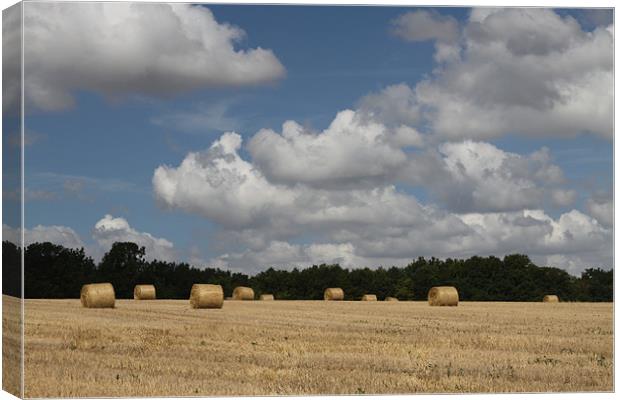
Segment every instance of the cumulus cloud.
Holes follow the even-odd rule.
[[[489,143],[467,140],[460,142],[447,142],[425,152],[416,154],[410,157],[408,167],[401,172],[399,180],[423,187],[448,210],[459,212],[486,212],[509,211],[540,207],[547,195],[558,197],[560,192],[565,195],[562,200],[572,199],[571,192],[558,188],[564,181],[563,172],[557,165],[553,164],[549,150],[544,148],[526,155],[504,151]]]
[[[541,210],[525,210],[509,213],[464,214],[460,217],[466,224],[475,230],[479,238],[484,238],[479,248],[483,253],[496,252],[508,252],[519,251],[534,255],[573,254],[586,251],[610,249],[611,241],[611,231],[603,227],[594,219],[576,210],[564,213],[556,221]]]
[[[273,215],[278,214],[280,209],[288,209],[295,200],[296,192],[283,186],[271,185],[261,173],[237,154],[242,142],[241,136],[235,133],[226,133],[205,152],[193,152],[188,154],[179,167],[161,166],[156,169],[152,180],[155,194],[162,204],[171,207],[176,207],[208,217],[223,225],[242,226],[257,224]]]
[[[574,136],[584,132],[612,138],[613,72],[613,26],[599,27],[590,32],[583,30],[577,21],[569,16],[562,17],[549,9],[516,8],[494,9],[474,8],[458,43],[445,44],[437,47],[435,58],[440,64],[431,78],[422,81],[414,88],[417,107],[425,110],[424,117],[430,125],[433,133],[444,138],[486,139],[512,133],[535,135]]]
[[[175,261],[176,255],[173,243],[163,238],[158,238],[146,232],[140,232],[131,227],[126,219],[112,216],[107,214],[95,224],[93,231],[93,238],[97,243],[100,249],[104,251],[108,251],[114,242],[132,242],[145,247],[146,258],[150,260],[155,259],[166,261]]]
[[[49,242],[69,248],[84,248],[87,254],[97,260],[101,258],[105,252],[109,251],[113,243],[129,241],[145,247],[147,260],[155,259],[167,261],[173,261],[178,258],[173,243],[163,238],[158,238],[146,232],[140,232],[131,227],[125,218],[116,218],[110,215],[106,215],[96,223],[93,229],[92,236],[94,243],[85,244],[77,233],[70,227],[53,225],[49,226],[38,225],[30,229],[24,229],[25,245],[38,242]],[[8,240],[16,244],[20,243],[20,229],[3,224],[3,240]]]
[[[601,198],[597,196],[595,196],[587,200],[586,207],[590,215],[592,216],[602,224],[605,226],[609,227],[613,226],[613,200]]]
[[[518,251],[541,257],[582,252],[604,255],[611,242],[611,231],[592,218],[574,209],[553,220],[541,209],[521,210],[543,200],[543,184],[556,185],[563,182],[561,170],[552,164],[547,150],[543,149],[525,156],[505,152],[490,144],[477,142],[445,143],[436,153],[438,164],[432,164],[430,170],[441,170],[447,187],[462,191],[469,207],[459,204],[451,211],[420,203],[415,197],[388,184],[343,188],[318,186],[315,182],[277,183],[266,177],[261,168],[242,158],[238,152],[242,143],[239,135],[227,132],[205,152],[189,153],[178,167],[162,166],[155,171],[153,181],[155,196],[166,206],[201,215],[219,224],[222,231],[218,239],[221,255],[210,260],[210,264],[253,271],[270,266],[287,267],[325,262],[337,262],[349,267],[403,264],[416,256],[463,257],[476,254],[503,255]],[[292,243],[291,238],[321,238],[316,240]],[[285,128],[279,138],[295,137]],[[459,190],[459,182],[465,182]]]
[[[349,268],[404,265],[419,256],[452,257],[463,257],[492,254],[498,256],[515,253],[526,253],[541,265],[557,266],[577,275],[587,267],[611,265],[611,231],[603,227],[593,219],[576,210],[563,214],[557,219],[551,218],[541,210],[525,210],[516,212],[455,214],[448,215],[429,210],[426,221],[428,225],[413,225],[406,227],[394,227],[387,224],[368,225],[364,230],[338,229],[329,234],[330,242],[298,244],[280,240],[266,241],[263,246],[248,247],[241,251],[227,252],[209,261],[208,265],[252,272],[256,272],[268,267],[289,268],[324,263],[336,263]]]
[[[459,27],[458,23],[453,17],[442,15],[433,10],[417,10],[419,11],[408,12],[394,19],[391,27],[392,33],[408,41],[416,42],[420,41],[435,40],[446,42],[451,42],[457,40],[459,35]]]
[[[255,273],[260,271],[269,266],[274,268],[287,269],[312,265],[329,264],[338,264],[345,267],[375,267],[379,265],[402,265],[411,260],[394,258],[371,259],[356,255],[354,246],[350,243],[327,243],[293,244],[283,241],[271,241],[265,248],[256,250],[250,249],[240,252],[223,254],[211,260],[206,264],[224,268]]]
[[[417,131],[403,126],[393,130],[380,123],[365,119],[353,110],[346,110],[338,113],[327,129],[318,133],[308,131],[292,120],[283,124],[282,132],[278,133],[268,129],[263,129],[253,136],[248,145],[248,149],[254,162],[269,179],[276,182],[293,183],[297,182],[307,184],[323,186],[346,186],[351,183],[358,184],[383,180],[406,162],[406,156],[402,149],[404,143],[417,144],[422,139]]]
[[[38,225],[30,229],[24,229],[24,242],[26,246],[38,242],[49,242],[71,248],[80,248],[85,247],[84,244],[77,233],[71,228],[63,226],[48,226]],[[21,243],[20,229],[11,227],[3,223],[3,240],[7,240],[17,244]]]
[[[27,105],[45,110],[59,110],[72,106],[74,102],[73,92],[77,90],[90,90],[112,98],[130,95],[168,96],[187,91],[210,87],[250,85],[265,83],[281,78],[285,73],[285,69],[271,50],[261,48],[241,49],[236,47],[246,34],[240,28],[217,21],[209,9],[201,6],[183,4],[79,3],[29,3],[24,8],[24,38],[27,43],[25,56],[28,60],[25,73],[25,89]]]
[[[296,226],[311,229],[327,225],[339,227],[355,224],[389,223],[396,226],[417,221],[423,213],[415,198],[401,193],[392,185],[379,185],[341,190],[330,188],[325,189],[299,183],[287,185],[272,182],[266,178],[261,169],[241,158],[238,152],[241,146],[241,137],[234,133],[226,133],[206,151],[189,153],[178,167],[161,166],[156,169],[153,176],[153,187],[156,198],[165,206],[178,208],[207,217],[225,227],[244,229],[270,227],[288,232],[287,227]]]
[[[576,276],[578,276],[587,268],[606,268],[606,266],[613,265],[613,255],[610,248],[609,251],[605,257],[601,257],[600,254],[592,253],[587,253],[578,255],[572,254],[570,255],[558,254],[545,257],[538,257],[534,259],[534,262],[538,262],[538,264],[563,269]]]
[[[369,94],[365,96],[358,102],[360,114],[371,120],[376,121],[391,127],[396,127],[400,125],[410,126],[414,126],[421,122],[421,110],[414,90],[404,83],[390,85],[378,92]]]

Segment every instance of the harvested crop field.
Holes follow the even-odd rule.
[[[365,393],[482,392],[613,391],[613,307],[611,303],[484,303],[460,302],[458,307],[431,307],[425,302],[226,301],[222,309],[191,309],[188,301],[153,300],[149,301],[117,300],[115,309],[82,309],[79,300],[26,300],[25,393],[26,397],[115,396],[244,395]]]

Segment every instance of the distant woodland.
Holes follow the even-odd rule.
[[[144,248],[130,242],[116,242],[98,264],[81,249],[72,249],[50,243],[33,243],[25,249],[24,293],[26,298],[78,298],[82,284],[96,282],[112,282],[118,298],[133,298],[133,287],[137,284],[155,284],[158,298],[187,299],[193,283],[213,283],[222,285],[226,296],[230,296],[234,287],[240,285],[253,287],[257,295],[271,292],[277,299],[322,300],[325,287],[342,287],[347,300],[359,300],[364,293],[374,293],[381,300],[386,296],[395,296],[402,300],[425,300],[429,289],[438,285],[457,286],[461,301],[540,301],[545,294],[557,294],[562,301],[613,301],[613,270],[608,271],[598,268],[588,268],[578,278],[559,268],[541,267],[533,264],[527,255],[515,254],[500,258],[475,256],[465,260],[455,259],[418,258],[405,267],[345,269],[337,265],[315,265],[304,269],[280,270],[269,268],[253,276],[212,268],[197,268],[186,263],[146,261]],[[20,248],[11,242],[3,241],[3,293],[20,297]]]

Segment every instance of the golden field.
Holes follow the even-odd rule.
[[[2,312],[2,358],[3,362],[2,375],[2,389],[17,396],[21,396],[21,367],[20,369],[21,361],[21,305],[19,299],[12,297],[3,295]]]
[[[149,301],[117,300],[116,309],[84,309],[78,300],[25,300],[25,397],[270,395],[279,394],[374,394],[385,393],[601,391],[613,391],[613,305],[609,303],[485,303],[461,302],[458,307],[431,307],[425,302],[226,301],[222,309],[190,309],[188,301],[161,300]]]

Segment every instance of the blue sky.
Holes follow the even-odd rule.
[[[394,7],[207,6],[213,14],[183,23],[239,27],[246,33],[238,42],[225,35],[211,47],[209,29],[191,25],[192,29],[203,30],[203,38],[165,43],[149,37],[183,35],[181,28],[166,23],[169,14],[192,15],[199,6],[177,11],[165,8],[154,10],[162,21],[160,29],[141,24],[144,9],[114,10],[119,16],[134,15],[115,40],[105,18],[85,34],[82,43],[49,44],[36,32],[36,15],[67,20],[64,28],[42,23],[52,37],[68,37],[88,25],[83,22],[106,11],[91,4],[89,12],[76,11],[71,4],[39,6],[29,3],[26,10],[26,77],[27,95],[25,131],[30,144],[26,146],[26,228],[66,244],[83,244],[94,257],[100,257],[112,239],[141,240],[156,256],[252,272],[274,265],[284,267],[321,262],[340,262],[350,267],[401,264],[420,255],[446,257],[525,252],[541,263],[559,266],[575,274],[592,265],[611,268],[611,206],[613,155],[608,107],[614,96],[594,90],[611,82],[609,19],[579,10],[530,10],[526,16],[519,9],[472,16],[469,8],[422,9]],[[236,151],[226,150],[227,157],[248,163],[259,175],[228,165],[247,183],[256,178],[259,191],[248,198],[267,197],[260,205],[243,198],[230,204],[231,210],[208,206],[235,192],[236,186],[227,193],[199,189],[213,183],[199,171],[180,168],[191,152],[201,152],[212,163],[218,157],[205,151],[226,132],[237,132],[243,141]],[[334,205],[353,204],[355,198],[365,205],[360,213],[378,215],[386,208],[403,206],[384,218],[384,225],[348,215],[342,218],[305,216],[330,215]],[[339,111],[354,110],[355,116],[341,132],[325,133]],[[282,123],[293,119],[307,132],[299,139],[283,140]],[[428,243],[419,244],[429,226],[464,230],[456,238],[441,232]],[[346,145],[355,150],[312,153],[313,141]],[[295,149],[300,164],[310,159],[306,173],[286,164],[284,157]],[[373,129],[355,118],[367,118],[386,132],[356,142]],[[259,60],[234,52],[268,49],[271,55]],[[521,218],[534,218],[537,233],[520,232]],[[154,66],[167,51],[176,59],[171,68]],[[97,61],[120,60],[121,68],[97,69]],[[529,73],[528,57],[550,67]],[[327,208],[300,205],[313,197],[327,203]],[[440,48],[459,52],[457,57],[438,59]],[[596,95],[595,113],[579,105]],[[234,219],[234,206],[248,210],[248,218]],[[532,244],[525,236],[538,234],[547,247]],[[583,115],[571,112],[576,122],[567,123],[564,112],[583,109]],[[502,51],[515,59],[512,65],[502,66]],[[269,130],[263,143],[253,139],[261,129]],[[400,225],[399,212],[412,217],[411,223]],[[66,227],[71,234],[54,235],[53,227]],[[154,172],[165,165],[172,170],[165,177]],[[94,53],[90,65],[79,45]],[[377,204],[372,189],[387,192]],[[289,195],[294,203],[271,207]],[[177,192],[164,194],[163,186],[173,184]],[[313,171],[316,164],[325,164],[325,174]],[[394,132],[407,126],[406,140]],[[571,239],[584,243],[577,252]],[[497,232],[496,219],[507,225]],[[222,75],[228,83],[212,84]],[[503,241],[492,244],[489,238],[499,236]],[[488,193],[501,192],[496,202]],[[342,157],[343,164],[333,163],[333,157]],[[188,73],[194,62],[204,64]],[[578,58],[587,51],[591,60]],[[66,54],[60,61],[51,54]],[[298,143],[311,143],[299,151]],[[240,186],[241,197],[249,190]],[[547,103],[536,104],[541,95]]]

